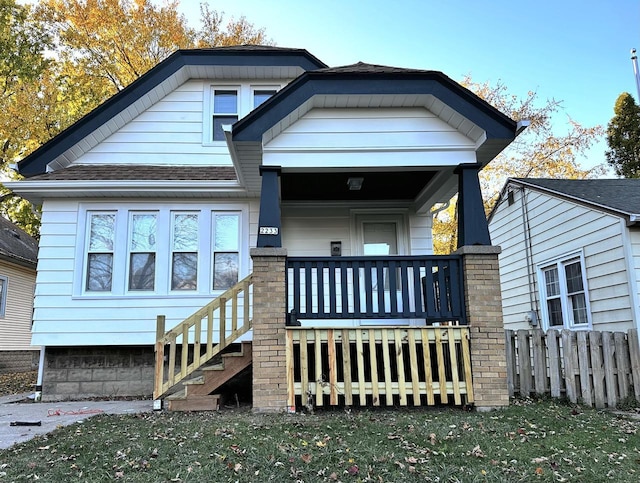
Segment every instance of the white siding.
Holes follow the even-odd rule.
[[[604,213],[536,191],[527,191],[526,199],[531,237],[533,270],[536,278],[535,296],[539,306],[539,288],[537,284],[537,269],[541,263],[579,251],[584,252],[588,292],[590,300],[593,328],[599,330],[624,330],[633,327],[633,321],[620,221],[619,217]],[[500,267],[504,319],[506,328],[527,328],[524,315],[531,309],[527,271],[521,191],[515,191],[515,204],[509,206],[505,198],[497,209],[490,224],[491,237],[494,244],[501,246]]]
[[[120,345],[153,344],[155,340],[155,323],[157,315],[166,315],[168,328],[173,326],[214,298],[207,288],[201,288],[202,292],[198,294],[117,295],[105,294],[90,294],[74,293],[74,287],[81,286],[83,258],[83,247],[76,248],[76,244],[81,243],[84,220],[78,220],[82,207],[78,201],[46,201],[43,207],[40,253],[37,274],[34,310],[33,345]],[[245,276],[250,270],[248,247],[256,244],[258,200],[238,202],[246,207],[243,230],[242,250],[246,268],[240,276]],[[130,209],[135,209],[135,201],[122,204]],[[176,208],[184,209],[191,201],[184,204],[176,204]],[[216,202],[208,202],[205,206],[215,209]],[[209,267],[199,266],[199,270],[209,270]],[[113,204],[114,209],[122,205]]]
[[[418,215],[404,211],[392,212],[383,209],[364,212],[360,210],[353,211],[346,207],[334,207],[330,208],[302,206],[286,206],[282,212],[282,231],[283,245],[287,250],[289,256],[330,256],[330,241],[342,241],[342,256],[353,256],[358,255],[355,221],[356,214],[381,214],[398,213],[404,218],[406,232],[400,235],[407,241],[407,254],[422,255],[428,255],[433,254],[431,217]]]
[[[31,319],[33,307],[33,298],[35,279],[35,271],[6,261],[0,261],[0,276],[5,277],[7,282],[6,289],[6,301],[4,317],[0,317],[0,351],[14,351],[35,349],[30,345],[31,333]]]
[[[332,166],[394,166],[455,165],[466,162],[475,162],[475,143],[427,110],[422,108],[393,109],[389,108],[347,109],[316,109],[310,111],[264,146],[264,163],[279,165],[283,167]],[[330,151],[331,157],[325,156]]]

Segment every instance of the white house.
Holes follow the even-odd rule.
[[[251,249],[286,249],[290,275],[287,313],[294,319],[340,319],[351,328],[365,320],[425,321],[460,321],[464,319],[458,261],[435,262],[401,257],[424,257],[432,253],[430,208],[461,190],[460,245],[490,245],[476,173],[513,140],[523,127],[441,73],[362,64],[330,68],[305,50],[254,46],[179,51],[19,163],[24,180],[6,184],[18,194],[43,206],[32,343],[45,348],[46,362],[41,380],[45,398],[109,395],[149,394],[153,386],[157,315],[163,314],[169,329],[252,273]],[[337,283],[330,268],[308,268],[314,277],[327,274],[327,280],[304,278],[291,289],[292,281],[312,264],[351,260],[352,256],[375,257]],[[413,278],[389,276],[389,259]],[[381,267],[359,285],[352,278],[372,267]],[[422,303],[423,286],[436,296]]]
[[[488,220],[492,242],[503,249],[499,257],[504,321],[505,327],[511,329],[529,328],[533,326],[579,330],[625,331],[631,328],[638,328],[640,317],[638,282],[640,278],[640,179],[599,179],[577,180],[549,179],[508,179]]]

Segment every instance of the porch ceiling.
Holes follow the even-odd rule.
[[[365,201],[369,200],[400,201],[414,201],[435,176],[436,172],[432,171],[415,171],[386,172],[339,172],[317,173],[281,173],[281,196],[283,201],[311,201],[315,200],[332,201]],[[347,182],[349,178],[363,178],[362,188],[358,190],[350,190]]]

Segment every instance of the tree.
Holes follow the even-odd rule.
[[[201,28],[197,34],[197,44],[198,48],[247,44],[252,45],[268,45],[272,43],[266,36],[263,28],[257,29],[242,16],[239,20],[230,19],[226,26],[226,30],[221,29],[223,22],[223,15],[214,10],[210,10],[209,5],[203,2],[200,6],[201,12]]]
[[[626,178],[640,178],[640,107],[629,93],[624,92],[617,98],[614,108],[614,116],[608,124],[606,137],[609,150],[605,153],[607,161],[614,169],[617,174]]]
[[[500,82],[493,86],[488,83],[477,83],[467,76],[461,83],[483,99],[514,120],[527,120],[531,123],[527,128],[516,140],[481,171],[480,178],[486,212],[489,212],[508,177],[545,177],[575,179],[580,179],[600,176],[604,171],[602,164],[590,169],[581,168],[577,160],[577,156],[584,153],[603,132],[600,126],[584,127],[567,116],[567,133],[560,135],[554,131],[554,118],[561,109],[561,103],[552,99],[540,104],[535,93],[531,91],[523,98],[510,94],[506,86]],[[446,207],[439,211],[434,219],[433,228],[434,252],[440,254],[447,254],[456,249],[457,214],[456,209],[456,197]]]

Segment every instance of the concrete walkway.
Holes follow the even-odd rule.
[[[64,426],[79,422],[97,414],[129,414],[145,412],[152,412],[154,403],[150,400],[113,401],[115,400],[98,401],[34,402],[28,400],[28,394],[19,394],[17,395],[0,397],[0,450],[8,448],[17,443],[26,441],[38,435],[48,433],[60,426]],[[39,425],[23,424],[25,423],[40,423]]]

